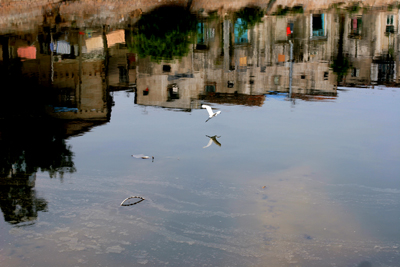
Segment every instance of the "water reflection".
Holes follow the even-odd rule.
[[[48,101],[48,112],[56,118],[109,120],[109,91],[133,89],[137,92],[135,103],[142,105],[151,105],[184,110],[199,109],[201,101],[262,106],[266,97],[280,93],[288,93],[288,99],[295,98],[307,99],[309,95],[315,100],[326,97],[336,97],[336,85],[359,86],[368,86],[397,83],[396,34],[393,27],[399,16],[394,9],[379,11],[357,8],[342,9],[335,6],[323,11],[305,11],[303,6],[286,7],[272,4],[267,10],[256,7],[246,7],[234,12],[210,11],[203,10],[195,16],[184,7],[176,6],[159,7],[148,13],[135,9],[128,19],[123,19],[111,27],[106,23],[94,22],[92,27],[80,27],[77,21],[69,21],[73,12],[60,15],[59,8],[67,8],[62,6],[46,13],[43,25],[23,36],[13,35],[2,35],[2,65],[13,75],[19,73],[34,80],[35,84],[51,88],[52,99]]]
[[[0,181],[2,185],[1,207],[6,221],[15,224],[36,220],[39,211],[46,211],[47,201],[37,196],[34,189],[37,171],[47,172],[51,178],[58,177],[63,180],[64,175],[76,172],[72,147],[65,142],[68,137],[80,135],[95,126],[103,124],[110,120],[112,99],[107,90],[103,50],[90,50],[90,53],[83,53],[82,38],[83,32],[77,30],[61,31],[48,27],[41,27],[38,31],[21,35],[14,34],[1,36],[1,55],[0,76],[2,83],[2,89],[0,93],[0,147]],[[121,36],[118,32],[108,37],[111,41]]]
[[[222,136],[213,135],[215,136],[210,136],[206,135],[209,139],[209,141],[207,145],[202,148],[206,148],[210,146],[211,146],[212,143],[216,144],[217,146],[221,147],[221,143],[216,139],[221,137]]]
[[[12,170],[32,178],[39,168],[49,172],[51,178],[58,172],[62,178],[64,170],[74,173],[73,154],[63,138],[84,133],[94,126],[110,122],[113,101],[110,92],[122,90],[135,91],[135,104],[156,106],[185,111],[201,108],[202,103],[209,103],[260,106],[268,99],[326,101],[334,101],[337,96],[337,85],[358,86],[368,86],[397,83],[397,36],[394,26],[399,19],[397,11],[392,8],[376,11],[354,5],[346,9],[336,5],[321,11],[307,11],[300,4],[290,7],[271,4],[265,9],[256,6],[241,8],[234,12],[198,10],[196,16],[185,6],[162,6],[144,13],[141,9],[134,9],[126,19],[121,19],[112,26],[104,21],[92,22],[93,27],[88,27],[88,20],[71,20],[74,10],[63,4],[45,10],[42,24],[23,34],[13,33],[1,36],[1,77],[3,84],[12,83],[17,90],[2,90],[1,113],[5,119],[17,117],[50,117],[62,122],[57,127],[64,128],[64,134],[51,134],[55,128],[45,126],[47,132],[35,141],[10,132],[5,125],[2,131],[3,157],[2,172],[7,178]],[[40,161],[29,154],[41,147],[51,148]],[[10,137],[26,140],[17,147],[5,145],[15,143]],[[216,136],[208,138],[220,146]]]
[[[188,9],[180,6],[163,6],[153,10],[147,14],[143,14],[137,23],[137,27],[131,31],[129,41],[127,44],[131,52],[137,53],[140,58],[150,57],[153,61],[170,60],[181,57],[186,56],[191,48],[188,46],[194,42],[196,28],[197,24],[197,17],[191,13]]]
[[[44,222],[31,231],[10,232],[46,240],[46,247],[57,252],[86,250],[89,255],[128,252],[138,258],[140,264],[166,265],[166,259],[179,266],[180,259],[172,258],[177,247],[188,254],[199,247],[220,259],[200,262],[213,265],[220,260],[227,266],[237,264],[259,266],[311,263],[315,267],[326,254],[338,258],[332,264],[372,266],[358,251],[378,255],[383,247],[388,255],[398,257],[398,244],[389,238],[399,233],[379,233],[375,239],[367,229],[398,229],[390,224],[395,222],[398,189],[360,185],[340,185],[327,182],[329,175],[340,180],[370,174],[361,166],[378,159],[368,153],[360,157],[370,146],[363,144],[361,150],[353,142],[373,139],[367,127],[357,121],[354,132],[346,130],[353,121],[331,116],[335,112],[318,109],[287,119],[288,114],[268,116],[260,112],[278,107],[276,100],[297,102],[310,101],[338,102],[338,85],[372,87],[383,84],[398,85],[398,36],[396,29],[400,19],[396,7],[374,10],[357,4],[347,7],[336,5],[319,9],[293,2],[292,6],[279,5],[284,1],[269,1],[258,7],[222,8],[217,0],[205,7],[194,0],[183,6],[160,7],[158,3],[117,7],[104,13],[97,2],[89,8],[79,1],[65,2],[45,8],[38,23],[17,31],[0,27],[0,58],[1,95],[0,100],[0,206],[6,222],[23,226],[35,223],[40,213],[50,209],[49,202],[58,208],[48,217],[57,217],[51,227]],[[203,104],[223,105],[224,114],[217,123],[206,124],[207,132],[183,116],[191,115],[203,123]],[[51,178],[68,179],[80,175],[79,185],[65,183],[61,189],[45,181],[46,196],[42,197],[34,190],[38,171],[47,172]],[[393,172],[397,153],[390,143],[394,136],[387,136],[378,145],[386,145],[393,159],[377,161],[374,171],[383,177]],[[146,201],[132,209],[118,209],[114,199],[120,199],[122,191],[124,197],[146,192]],[[376,211],[382,208],[381,214],[390,215],[375,225],[359,222],[371,217],[369,212],[353,210],[368,209]],[[115,114],[114,99],[120,91],[133,98]],[[152,149],[159,160],[149,167],[146,154],[132,155],[136,160],[126,161],[130,154]],[[324,125],[314,132],[301,124],[307,116],[317,119],[308,125]],[[132,243],[134,239],[140,241],[149,252],[137,252]],[[188,112],[168,115],[148,106]],[[206,135],[209,143],[203,147],[204,136],[211,129],[221,135]],[[78,164],[90,170],[89,175],[78,174]],[[138,105],[144,107],[145,120],[135,110]],[[169,255],[154,252],[161,247],[167,248]],[[307,144],[300,150],[292,149],[300,143]],[[126,153],[133,144],[141,147]],[[90,133],[94,127],[108,125]],[[362,139],[360,131],[371,138]],[[80,145],[71,147],[72,139]],[[218,139],[225,139],[223,148]],[[64,247],[58,251],[53,244]],[[365,245],[364,240],[375,240]],[[245,112],[236,112],[245,106]],[[314,171],[324,169],[321,175]],[[164,147],[170,143],[176,147]],[[212,150],[213,143],[219,148]],[[246,112],[251,106],[252,114]],[[78,263],[86,262],[80,257]]]
[[[53,125],[54,121],[47,120],[43,121],[31,121],[18,117],[19,123],[16,125],[14,120],[5,119],[1,120],[0,129],[1,136],[0,143],[0,182],[1,186],[0,207],[4,215],[4,220],[11,223],[16,224],[29,221],[33,223],[36,219],[39,211],[45,211],[47,206],[47,201],[37,196],[34,189],[36,177],[36,173],[40,170],[43,172],[48,172],[51,178],[59,177],[61,181],[66,173],[74,173],[76,170],[73,160],[73,153],[70,146],[66,144],[63,133],[57,125]]]
[[[6,177],[2,176],[0,179],[0,208],[4,216],[4,221],[14,224],[19,224],[23,223],[24,226],[32,224],[37,219],[39,211],[47,211],[47,202],[45,199],[38,197],[34,189],[36,177],[35,173],[30,174],[14,172]]]

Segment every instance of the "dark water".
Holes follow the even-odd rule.
[[[1,36],[0,181],[0,266],[360,266],[400,266],[400,116],[398,80],[398,34],[390,26],[398,27],[398,9],[372,10],[328,10],[311,13],[281,9],[264,16],[263,9],[245,9],[222,17],[217,13],[186,13],[185,9],[168,7],[135,15],[114,25],[101,25],[86,18],[85,27],[53,12],[41,25],[23,33],[15,31]],[[121,202],[134,195],[145,199],[134,205],[121,206]],[[207,122],[208,114],[202,104],[209,105],[220,114]]]

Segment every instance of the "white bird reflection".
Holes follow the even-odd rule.
[[[145,159],[149,159],[150,157],[143,154],[139,154],[135,155],[131,155],[132,157],[137,158]],[[151,156],[152,160],[153,163],[154,161],[154,156]]]
[[[219,138],[222,136],[213,135],[215,136],[210,136],[206,135],[209,139],[210,137],[209,143],[205,146],[202,148],[206,148],[210,146],[213,142],[220,147],[221,147],[221,142],[220,144],[217,140],[217,138]]]
[[[202,105],[202,108],[208,109],[207,110],[209,114],[209,118],[206,121],[206,122],[212,118],[220,114],[221,112],[222,111],[213,112],[211,107],[207,105]]]

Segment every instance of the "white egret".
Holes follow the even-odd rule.
[[[222,111],[213,112],[211,107],[207,105],[202,105],[202,109],[203,108],[207,109],[208,114],[209,112],[209,117],[206,121],[206,122],[212,118],[220,114],[221,112]]]
[[[217,138],[219,138],[222,136],[213,135],[215,136],[210,136],[206,135],[209,139],[210,137],[209,143],[205,146],[202,148],[206,148],[208,147],[214,142],[216,145],[221,146],[221,142],[220,144],[217,140]]]

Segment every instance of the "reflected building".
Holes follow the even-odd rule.
[[[93,27],[79,27],[86,24],[82,17],[72,21],[71,12],[62,18],[57,8],[45,14],[42,27],[16,34],[0,35],[0,76],[2,80],[0,114],[0,207],[7,221],[11,223],[34,221],[39,211],[46,211],[46,201],[37,196],[34,189],[37,170],[47,171],[51,178],[75,171],[72,152],[65,140],[70,137],[83,134],[92,128],[110,121],[112,102],[111,92],[121,90],[135,91],[135,105],[154,106],[183,111],[201,108],[202,102],[254,106],[262,106],[266,98],[283,95],[288,99],[298,98],[315,101],[332,99],[337,96],[337,76],[332,69],[333,60],[339,53],[348,60],[347,72],[339,83],[345,85],[366,86],[398,83],[398,53],[400,49],[398,29],[400,24],[398,9],[365,10],[357,9],[351,12],[337,9],[305,10],[300,6],[285,13],[275,6],[254,26],[249,27],[246,20],[233,12],[218,11],[217,16],[202,11],[197,24],[194,41],[190,46],[189,53],[178,59],[155,62],[148,58],[140,58],[132,49],[134,25],[127,25],[124,19],[120,25],[113,19],[114,28],[104,21],[92,21]],[[136,22],[142,11],[136,7],[135,12],[128,16],[130,22]],[[43,151],[44,157],[37,158],[36,151]],[[40,129],[33,133],[25,129]],[[37,121],[27,123],[33,116]],[[193,8],[199,4],[194,1]]]
[[[345,41],[345,45],[352,64],[349,72],[346,78],[346,83],[357,85],[364,85],[388,83],[397,83],[398,79],[397,70],[398,60],[396,56],[399,50],[398,43],[398,34],[399,16],[397,10],[387,11],[372,11],[368,13],[360,12],[351,14],[346,17],[346,34],[348,37]]]
[[[174,109],[189,110],[193,108],[200,108],[197,98],[202,89],[202,78],[200,73],[194,71],[194,53],[192,50],[189,55],[179,60],[171,61],[165,61],[160,64],[151,62],[149,58],[139,59],[136,67],[137,77],[137,84],[136,99],[135,103],[142,105],[148,105]]]
[[[101,30],[95,31],[90,30],[84,31],[75,30],[68,32],[68,37],[61,35],[51,43],[53,47],[49,68],[51,72],[51,90],[53,90],[53,105],[48,110],[49,114],[55,118],[72,120],[108,121],[110,116],[107,101],[108,96],[106,80],[104,47],[103,40],[103,34]]]
[[[398,10],[367,10],[360,8],[350,12],[331,8],[320,10],[308,6],[307,10],[296,2],[288,10],[286,6],[272,5],[268,12],[255,26],[247,27],[245,19],[237,16],[235,12],[220,10],[213,15],[201,11],[197,27],[196,38],[187,55],[175,60],[154,62],[147,58],[139,58],[131,49],[133,24],[127,28],[125,20],[120,22],[125,29],[112,29],[108,26],[79,29],[71,27],[79,22],[69,22],[71,10],[63,17],[58,17],[56,10],[52,16],[46,16],[47,26],[18,38],[12,36],[2,40],[2,48],[6,43],[8,59],[23,58],[21,73],[29,76],[43,86],[51,89],[51,104],[47,110],[48,114],[59,119],[105,122],[109,121],[111,104],[109,92],[119,90],[136,90],[135,98],[136,104],[186,110],[200,107],[199,101],[251,105],[262,105],[265,97],[272,92],[292,94],[291,96],[306,95],[336,96],[337,78],[331,67],[338,48],[340,23],[344,20],[343,55],[350,62],[342,84],[362,86],[397,82],[398,27],[399,19]],[[132,22],[136,21],[143,11],[135,9]],[[52,23],[57,25],[55,30],[51,27]],[[193,3],[192,8],[196,7],[199,3]],[[62,32],[61,25],[67,26]],[[0,60],[5,61],[2,53]],[[291,60],[291,42],[293,47]],[[291,62],[293,66],[291,76]]]
[[[266,81],[271,91],[288,92],[290,83],[290,42],[293,42],[293,56],[292,92],[295,94],[310,94],[319,93],[331,95],[336,95],[336,91],[335,76],[330,69],[329,64],[330,60],[335,48],[335,38],[336,24],[334,23],[335,17],[333,14],[325,13],[312,13],[304,15],[303,14],[284,16],[267,16],[263,23],[268,36],[263,43],[265,53],[264,57],[266,76]]]
[[[199,108],[198,100],[219,103],[251,105],[261,106],[264,102],[265,96],[271,92],[278,92],[289,93],[290,51],[290,40],[294,45],[293,57],[294,65],[293,69],[292,90],[293,95],[308,94],[331,96],[336,96],[336,89],[335,76],[330,69],[331,56],[335,48],[335,35],[330,33],[336,31],[333,14],[311,14],[306,16],[302,15],[290,16],[267,16],[263,18],[262,22],[250,28],[246,28],[242,19],[235,17],[215,20],[201,19],[198,24],[196,41],[187,56],[175,61],[156,63],[147,58],[137,60],[137,103],[144,105],[153,105],[171,108],[190,109],[194,107]],[[293,33],[288,35],[287,27],[292,27]]]
[[[108,84],[111,91],[125,90],[134,89],[136,84],[136,54],[130,52],[128,48],[126,39],[131,39],[130,29],[126,30],[116,30],[113,34],[107,35],[107,41],[109,49],[109,55],[107,73]]]
[[[87,38],[87,45],[84,31],[72,30],[62,34],[58,33],[52,33],[49,28],[49,32],[33,33],[23,36],[11,36],[2,41],[2,52],[8,51],[8,61],[20,59],[20,75],[26,79],[42,88],[40,93],[44,94],[48,104],[47,113],[55,118],[73,120],[84,120],[109,121],[109,111],[107,86],[105,74],[104,55],[104,47],[96,47],[97,39],[103,36],[93,36],[94,43],[91,38]],[[0,58],[5,66],[4,58]]]
[[[66,142],[67,138],[89,131],[92,127],[106,123],[110,120],[112,99],[107,88],[105,56],[109,48],[102,41],[108,37],[101,29],[96,31],[82,31],[78,29],[66,29],[62,31],[49,27],[42,27],[37,30],[21,34],[0,36],[0,74],[3,84],[1,88],[0,131],[0,205],[5,221],[13,224],[34,223],[40,211],[46,211],[48,202],[36,195],[35,188],[36,173],[40,170],[49,173],[50,178],[59,177],[62,181],[64,174],[76,171],[70,146]],[[110,44],[119,38],[111,33]],[[40,157],[36,154],[40,151]]]

